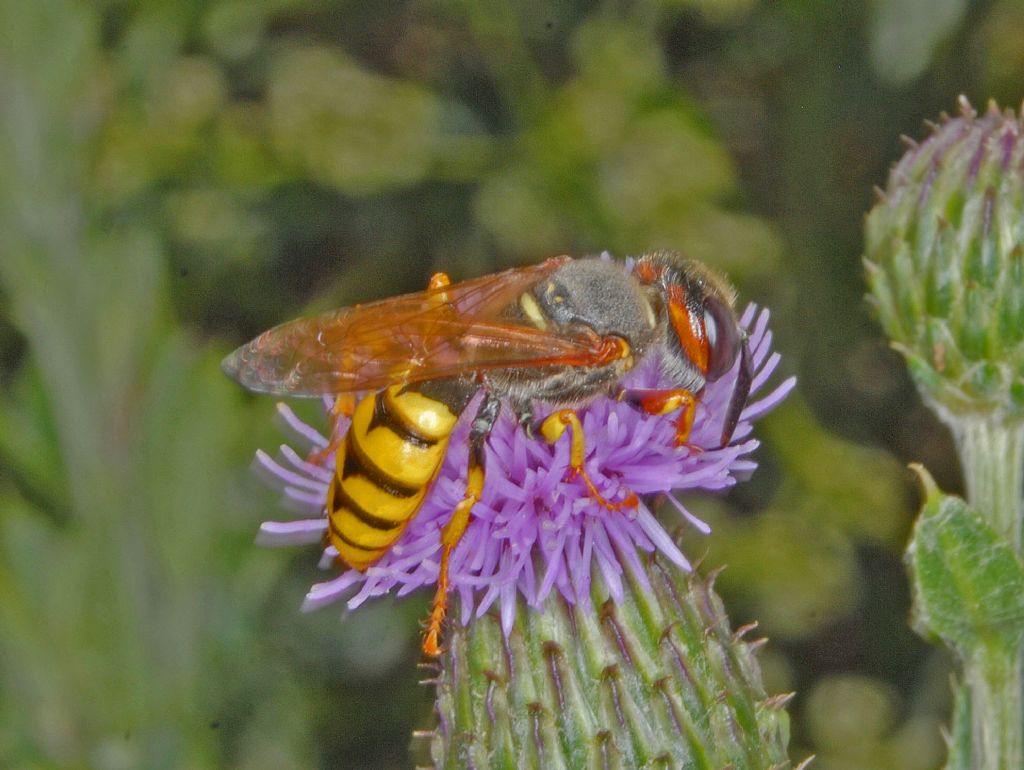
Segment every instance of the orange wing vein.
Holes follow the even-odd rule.
[[[224,359],[223,370],[249,390],[283,396],[312,396],[382,388],[390,384],[440,379],[473,372],[517,366],[600,364],[609,352],[598,335],[588,330],[572,334],[547,332],[508,317],[520,295],[545,278],[565,260],[557,257],[535,266],[515,269],[460,283],[295,320],[268,330]]]

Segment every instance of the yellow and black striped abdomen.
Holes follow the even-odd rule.
[[[450,435],[458,419],[447,404],[401,386],[392,386],[360,401],[355,409],[350,427],[337,452],[336,470],[328,492],[327,511],[329,522],[328,540],[338,551],[342,559],[353,568],[362,571],[379,559],[398,538],[418,510],[445,457]]]

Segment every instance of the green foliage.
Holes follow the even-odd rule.
[[[953,36],[967,11],[966,0],[890,0],[872,4],[871,47],[872,65],[882,79],[893,84],[904,84],[918,77],[926,70],[937,48]]]
[[[1009,541],[993,529],[985,519],[959,498],[941,493],[925,469],[916,467],[927,495],[906,555],[914,577],[916,624],[921,633],[937,635],[964,655],[982,645],[1013,651],[1024,638],[1024,567]]]
[[[1003,501],[1020,516],[1020,452],[997,457],[990,446],[988,456],[965,453],[965,464],[975,467],[968,480],[986,479],[989,489],[980,495],[976,483],[971,496],[986,503],[983,514],[956,498],[942,494],[923,466],[915,466],[925,492],[925,502],[907,554],[915,588],[915,625],[920,633],[937,636],[956,652],[962,666],[962,682],[955,698],[948,767],[999,768],[1019,766],[1024,753],[1022,734],[1022,666],[1021,643],[1024,638],[1024,569],[1017,546],[997,525],[1013,517],[987,506]],[[997,492],[1009,482],[1016,491],[1004,497]],[[1006,473],[978,473],[979,467],[1000,468]]]
[[[670,248],[735,269],[769,270],[779,253],[774,234],[759,220],[732,210],[726,203],[736,193],[737,181],[734,165],[708,130],[705,119],[693,104],[672,87],[662,52],[648,30],[599,14],[576,28],[570,45],[577,75],[558,87],[549,89],[510,148],[506,163],[484,180],[476,199],[476,214],[483,227],[516,256],[564,251],[566,244],[582,240],[581,247],[631,253],[650,248]]]
[[[719,580],[724,590],[742,590],[748,616],[758,618],[772,638],[790,639],[804,637],[828,626],[852,611],[861,599],[863,580],[856,549],[859,542],[896,549],[904,534],[901,482],[904,470],[890,456],[880,451],[846,442],[822,430],[796,393],[779,410],[766,419],[761,432],[770,439],[788,475],[755,519],[738,519],[701,500],[686,501],[707,517],[716,536],[707,540],[692,538],[693,547],[706,547],[711,565],[729,565]]]
[[[900,767],[906,770],[928,770],[941,764],[945,747],[932,719],[917,715],[904,719],[897,717],[901,705],[898,693],[890,686],[876,678],[848,673],[836,673],[821,678],[807,694],[806,726],[812,737],[817,752],[811,767],[817,764],[827,768],[841,768],[845,770],[876,767]],[[837,712],[834,704],[842,704],[843,708]]]
[[[31,356],[0,403],[0,456],[9,471],[0,478],[0,608],[2,676],[7,685],[1,702],[0,761],[9,766],[34,764],[111,767],[221,766],[224,758],[217,732],[209,727],[239,699],[259,704],[258,691],[279,686],[257,671],[267,663],[254,620],[276,572],[271,559],[251,549],[245,498],[234,482],[245,451],[241,431],[248,411],[220,374],[215,351],[201,350],[170,320],[163,248],[150,221],[114,222],[87,182],[89,167],[97,155],[104,109],[95,90],[102,75],[97,16],[72,3],[6,4],[4,15],[10,37],[26,46],[2,50],[0,86],[20,107],[3,113],[2,248],[0,283],[10,300],[6,311],[28,343]],[[308,747],[296,743],[293,756],[309,755]]]
[[[294,168],[296,174],[355,196],[410,186],[426,179],[442,142],[442,107],[432,93],[411,83],[387,79],[364,70],[335,50],[304,45],[275,52],[269,66],[267,89],[267,126],[273,147],[287,167]]]

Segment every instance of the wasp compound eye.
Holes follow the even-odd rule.
[[[709,341],[709,364],[707,376],[708,381],[714,381],[719,379],[732,369],[739,353],[742,343],[741,334],[731,308],[712,296],[705,300],[704,307],[706,333]]]

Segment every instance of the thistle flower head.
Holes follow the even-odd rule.
[[[686,571],[690,564],[644,502],[634,510],[609,510],[596,502],[582,479],[569,473],[569,440],[561,440],[552,445],[526,435],[506,409],[486,443],[486,482],[483,496],[472,508],[472,519],[450,565],[450,590],[459,597],[462,624],[497,607],[505,633],[511,628],[519,599],[536,609],[555,593],[571,605],[586,605],[590,600],[594,564],[613,599],[622,599],[624,573],[642,574],[639,554],[656,552]],[[684,522],[706,533],[709,528],[671,495],[677,490],[724,490],[756,466],[749,456],[759,443],[750,437],[753,421],[779,403],[795,384],[792,377],[765,394],[765,386],[780,358],[771,351],[771,333],[767,330],[768,312],[749,306],[740,321],[749,332],[754,372],[751,394],[729,446],[717,447],[737,372],[708,385],[698,406],[688,448],[675,447],[676,427],[672,416],[643,415],[625,403],[601,398],[578,410],[587,440],[586,472],[607,499],[620,499],[631,491],[640,496],[667,495]],[[453,435],[448,454],[425,502],[396,544],[365,573],[350,569],[312,587],[304,605],[309,610],[344,598],[351,610],[372,597],[394,592],[400,596],[437,582],[441,545],[439,532],[465,493],[468,425],[465,420]],[[325,529],[324,502],[333,471],[333,455],[315,464],[304,459],[305,452],[324,449],[330,442],[281,403],[279,413],[302,453],[285,444],[276,459],[260,451],[256,461],[264,476],[282,488],[286,501],[304,517],[262,525],[260,541],[269,544],[320,543]],[[628,376],[627,387],[670,388],[656,360],[648,360]],[[324,550],[323,566],[332,565],[336,552],[330,546]],[[347,430],[345,419],[335,429]]]
[[[1020,115],[999,110],[993,102],[981,116],[961,97],[959,116],[945,118],[922,143],[908,141],[909,149],[891,171],[886,189],[869,215],[866,227],[866,263],[871,295],[885,331],[905,357],[919,387],[930,400],[952,414],[997,413],[1011,419],[1024,416],[1024,221],[1019,214],[1024,203],[1024,126]]]

